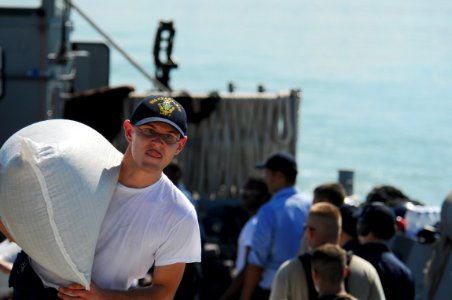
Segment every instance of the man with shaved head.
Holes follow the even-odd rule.
[[[338,245],[342,222],[339,209],[330,203],[320,202],[313,205],[310,210],[305,226],[305,233],[308,240],[310,251],[306,254],[285,262],[279,269],[273,282],[270,299],[275,300],[293,299],[302,300],[316,299],[319,296],[315,288],[311,274],[311,251],[327,243]],[[349,273],[345,285],[347,292],[359,299],[385,299],[381,283],[375,268],[369,263],[359,257],[350,254],[348,258]]]
[[[348,276],[348,268],[346,264],[347,255],[344,249],[337,245],[327,243],[316,248],[312,254],[311,260],[312,272],[312,276],[316,289],[319,294],[319,300],[357,300],[357,299],[345,291],[344,279],[347,274]]]

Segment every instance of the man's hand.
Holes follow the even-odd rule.
[[[112,299],[109,296],[109,291],[103,290],[98,287],[93,283],[91,283],[89,292],[85,287],[79,284],[74,283],[65,288],[60,288],[58,291],[58,297],[64,300],[74,300],[74,298],[96,300],[103,300]]]
[[[135,300],[148,299],[165,300],[173,299],[183,274],[184,273],[185,263],[174,263],[176,264],[155,267],[153,275],[152,283],[150,286],[126,290],[128,291],[108,290],[100,288],[92,282],[89,291],[85,290],[84,286],[74,283],[65,288],[60,288],[59,290],[58,297],[64,300],[74,300],[74,298],[93,300],[119,300],[128,299]]]

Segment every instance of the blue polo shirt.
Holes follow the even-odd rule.
[[[263,268],[263,275],[259,284],[262,289],[271,289],[272,282],[276,272],[282,263],[289,259],[295,257],[299,249],[303,233],[303,227],[307,218],[312,201],[300,193],[296,187],[292,186],[283,189],[274,194],[270,201],[261,207],[258,213],[256,226],[252,241],[251,251],[248,260],[249,264],[257,265]]]

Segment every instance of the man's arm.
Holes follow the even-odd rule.
[[[246,270],[244,284],[241,295],[240,300],[247,300],[251,299],[251,297],[256,288],[257,287],[260,280],[263,272],[263,268],[259,266],[251,264],[247,264]]]
[[[272,216],[272,210],[267,208],[265,205],[259,210],[257,218],[258,219],[253,236],[252,243],[245,275],[244,285],[242,290],[240,300],[247,300],[251,299],[253,293],[261,280],[264,269],[263,266],[270,256],[270,252],[273,240],[272,235],[273,235]]]
[[[244,262],[245,260],[245,265],[240,272],[234,279],[231,284],[225,292],[220,298],[220,300],[225,300],[234,299],[239,295],[240,295],[242,288],[244,284],[246,268],[247,268],[248,263],[247,263],[250,250],[250,246],[246,246],[248,247],[245,247],[245,255]]]
[[[14,264],[3,259],[0,259],[0,272],[5,273],[3,274],[9,275],[11,272],[13,265]]]
[[[11,241],[14,242],[14,240],[7,230],[0,218],[0,230],[3,235]]]
[[[91,288],[88,292],[80,284],[72,284],[68,287],[59,289],[58,297],[64,300],[73,300],[75,296],[81,299],[98,300],[123,300],[132,299],[136,300],[145,299],[160,300],[169,299],[173,299],[183,275],[185,263],[178,263],[166,266],[155,267],[151,286],[147,287],[133,289],[126,291],[105,290],[98,287],[94,284],[91,284]]]

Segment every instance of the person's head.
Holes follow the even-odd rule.
[[[346,205],[344,205],[340,207],[340,211],[342,219],[342,227],[340,243],[342,247],[345,243],[351,240],[355,240],[358,237],[356,229],[357,220],[357,216],[356,215],[359,208],[355,206],[344,204]]]
[[[399,189],[393,186],[389,185],[382,185],[373,187],[366,197],[366,203],[381,202],[393,208],[396,216],[404,217],[406,212],[408,208],[411,203],[416,204],[419,202],[412,200]]]
[[[258,210],[260,206],[269,200],[270,196],[265,182],[261,179],[253,178],[249,178],[245,184],[241,192],[241,204],[243,208],[253,214]]]
[[[395,215],[392,209],[383,203],[379,202],[367,203],[358,213],[357,211],[358,217],[356,228],[360,241],[364,242],[377,241],[383,241],[388,240],[393,237],[396,231],[396,220]]]
[[[327,243],[316,248],[313,252],[311,258],[311,268],[313,281],[321,296],[325,293],[338,293],[343,292],[343,283],[347,272],[346,259],[346,252],[338,245]]]
[[[367,194],[366,201],[368,203],[377,202],[381,202],[390,205],[394,204],[400,201],[409,201],[409,197],[404,194],[401,190],[393,186],[387,185],[377,186],[373,187],[371,191]]]
[[[339,209],[335,206],[327,202],[319,202],[321,203],[316,203],[311,206],[308,217],[306,221],[304,234],[307,235],[308,244],[311,249],[314,249],[321,245],[328,243],[338,244],[342,221]]]
[[[340,208],[344,203],[345,197],[346,199],[346,194],[345,190],[341,184],[337,183],[326,183],[321,185],[320,185],[315,188],[313,194],[314,194],[313,203],[322,202],[328,202]]]
[[[265,162],[257,164],[256,167],[259,169],[265,169],[264,179],[270,193],[272,194],[283,188],[290,186],[295,184],[297,173],[297,164],[295,159],[293,155],[289,153],[285,152],[278,152],[268,158]]]
[[[169,165],[164,168],[164,172],[172,182],[177,186],[182,177],[182,169],[178,161],[174,160],[169,164]]]
[[[154,96],[145,98],[137,105],[130,118],[124,122],[124,126],[125,136],[129,144],[125,155],[133,157],[133,161],[138,168],[162,171],[183,148],[187,140],[187,123],[186,114],[184,108],[177,102],[173,98],[164,96]]]

